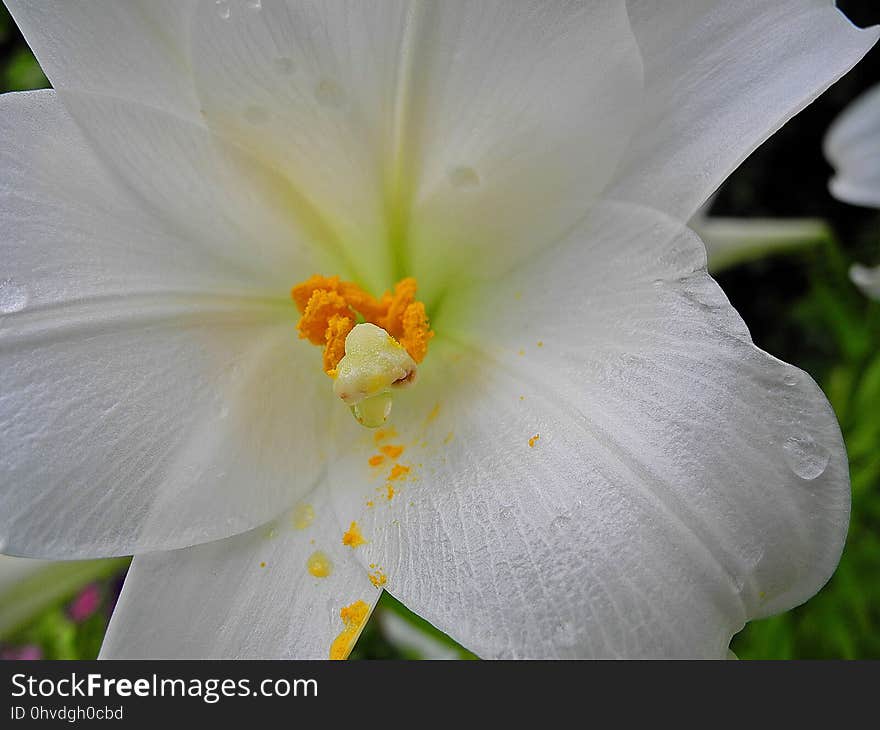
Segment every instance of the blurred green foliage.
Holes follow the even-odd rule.
[[[821,155],[821,138],[834,116],[864,88],[880,79],[876,49],[859,67],[770,140],[735,173],[721,190],[712,212],[728,216],[818,216],[828,221],[838,236],[814,248],[743,265],[718,277],[719,281],[748,324],[757,344],[775,355],[807,370],[824,388],[840,420],[850,459],[853,495],[852,521],[841,564],[827,586],[805,605],[779,616],[751,623],[733,639],[732,648],[740,658],[880,658],[880,438],[880,305],[861,296],[847,277],[851,262],[880,263],[880,212],[841,205],[829,197],[825,184],[831,172]],[[97,654],[118,585],[118,577],[101,578],[102,608],[79,624],[70,619],[68,605],[74,593],[57,596],[53,604],[0,640],[7,647],[38,645],[46,658],[94,658]],[[385,593],[353,652],[352,658],[376,659],[418,658],[418,651],[396,645],[383,633],[381,616],[389,611],[469,659],[473,656]],[[0,92],[47,87],[49,83],[15,29],[4,7],[0,4]],[[880,20],[868,3],[841,2],[851,17],[863,24]]]
[[[806,604],[784,614],[750,624],[734,640],[731,647],[740,658],[880,658],[880,525],[880,343],[880,304],[859,294],[848,278],[849,260],[835,241],[831,241],[808,256],[809,288],[791,307],[788,325],[800,331],[803,340],[814,343],[814,355],[808,368],[828,396],[839,419],[849,455],[853,497],[851,523],[843,556],[835,573],[823,590]],[[875,257],[880,251],[880,226],[876,230]]]
[[[0,91],[18,91],[48,87],[49,83],[29,49],[22,41],[6,8],[0,3],[0,58],[3,62],[0,66]]]

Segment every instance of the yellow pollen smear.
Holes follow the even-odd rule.
[[[301,504],[295,508],[292,519],[294,527],[299,530],[306,529],[311,524],[315,517],[315,513],[313,507],[309,504]]]
[[[386,439],[393,438],[397,436],[396,430],[393,427],[388,429],[381,429],[376,431],[374,435],[374,441],[377,445]]]
[[[385,574],[379,569],[373,573],[367,574],[370,580],[374,587],[379,588],[383,586],[387,583],[387,578]]]
[[[530,448],[533,448],[538,440],[539,440],[539,435],[537,434],[530,438],[529,437],[528,443]]]
[[[332,562],[324,552],[320,551],[316,551],[307,559],[307,567],[310,574],[317,578],[323,578],[330,575],[333,567]]]
[[[394,445],[386,445],[379,448],[382,453],[392,459],[397,459],[403,452],[405,448],[404,446]]]
[[[386,485],[386,497],[389,501],[392,500],[395,495],[395,489],[390,483]]]
[[[341,609],[340,614],[344,627],[343,631],[337,636],[330,647],[329,658],[333,660],[343,660],[347,658],[357,639],[369,615],[370,610],[368,605],[361,599],[350,605]]]
[[[343,544],[355,548],[367,542],[363,537],[356,522],[353,521],[350,526],[348,531],[345,532],[342,539]]]
[[[368,461],[369,465],[374,467],[379,466],[383,464],[385,460],[385,456],[381,454],[376,454],[378,455],[371,456]]]

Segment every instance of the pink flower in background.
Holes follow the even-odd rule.
[[[39,660],[43,658],[43,653],[41,648],[36,645],[30,644],[19,646],[11,646],[0,649],[0,660]]]
[[[102,601],[102,592],[99,584],[93,583],[86,586],[74,599],[68,608],[68,613],[72,621],[79,623],[86,620],[96,612],[100,606]]]

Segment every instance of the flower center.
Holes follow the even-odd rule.
[[[392,405],[392,391],[411,384],[415,378],[417,366],[426,356],[429,341],[433,337],[423,303],[415,299],[417,284],[415,278],[404,278],[396,284],[393,292],[387,291],[378,300],[353,283],[340,280],[338,276],[328,277],[315,275],[292,288],[291,295],[301,315],[298,325],[299,337],[323,348],[323,369],[334,381],[333,392],[348,405],[357,421],[368,428],[378,427],[388,419]]]

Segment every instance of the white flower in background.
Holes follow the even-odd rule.
[[[824,142],[825,155],[837,172],[829,184],[830,192],[841,201],[855,205],[880,208],[880,84],[865,92],[848,106],[830,127]],[[867,296],[880,300],[880,266],[870,268],[857,264],[851,268],[850,275],[853,281]]]
[[[345,657],[382,589],[484,657],[726,656],[729,639],[745,622],[804,602],[830,577],[842,549],[849,513],[848,463],[829,403],[808,376],[760,351],[705,269],[703,245],[682,223],[759,143],[853,65],[877,39],[877,30],[859,31],[825,1],[657,3],[465,2],[16,2],[9,7],[56,89],[0,97],[0,309],[0,529],[6,553],[55,558],[136,554],[102,652],[106,657]],[[374,296],[413,276],[435,335],[410,387],[396,396],[390,431],[360,427],[334,393],[319,352],[298,337],[290,288],[316,273],[356,282]],[[361,357],[351,382],[366,383]]]
[[[831,232],[826,221],[814,218],[749,218],[712,216],[708,214],[710,206],[707,202],[688,223],[706,245],[708,271],[715,273],[748,261],[809,246],[829,239]]]

